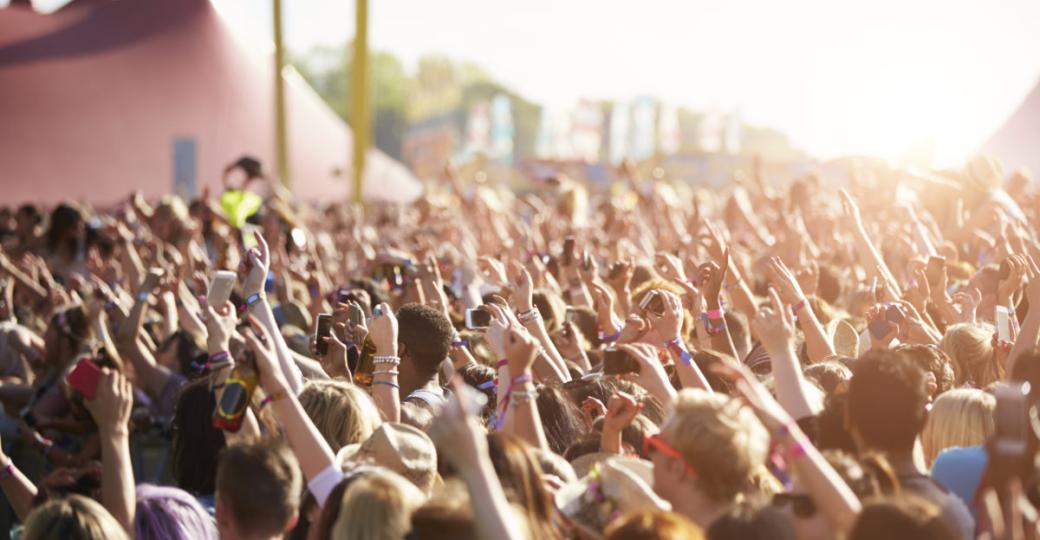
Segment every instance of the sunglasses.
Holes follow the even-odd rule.
[[[784,493],[773,494],[772,505],[776,507],[784,507],[790,504],[794,515],[799,518],[806,519],[813,517],[817,511],[816,505],[810,496],[806,494]]]
[[[643,454],[648,456],[653,452],[658,452],[666,456],[679,461],[683,463],[688,474],[694,474],[695,468],[687,462],[680,452],[663,440],[658,433],[644,438],[643,449]]]

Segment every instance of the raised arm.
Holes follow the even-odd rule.
[[[273,347],[290,389],[295,395],[302,390],[303,383],[302,374],[293,360],[291,352],[279,329],[270,305],[263,291],[263,287],[270,267],[270,252],[267,242],[260,233],[256,231],[257,248],[249,250],[246,254],[244,266],[245,274],[242,281],[248,311],[265,329],[271,337]]]
[[[759,309],[751,323],[754,330],[771,359],[777,401],[792,418],[800,419],[812,416],[815,412],[808,400],[805,391],[806,382],[794,351],[794,343],[795,327],[792,313],[782,302],[780,296],[774,287],[769,291],[774,305],[779,311],[766,307]]]
[[[820,323],[799,284],[796,277],[778,257],[773,257],[769,263],[770,279],[777,294],[773,296],[775,302],[774,308],[778,310],[790,308],[798,318],[798,322],[804,334],[808,357],[811,362],[818,362],[835,354],[833,346]]]
[[[299,460],[304,476],[309,482],[329,467],[335,467],[335,457],[331,448],[309,418],[289,385],[280,366],[270,338],[262,324],[250,317],[250,324],[256,333],[246,335],[247,345],[255,355],[261,385],[276,416],[281,424],[290,445]]]
[[[2,445],[0,445],[0,487],[15,513],[19,521],[24,522],[31,511],[33,500],[37,496],[38,490],[31,480],[16,467],[13,462],[3,451]]]
[[[99,378],[94,399],[85,399],[85,404],[98,426],[98,434],[101,446],[102,466],[102,501],[105,507],[128,532],[132,534],[136,502],[134,478],[130,456],[129,441],[129,421],[133,404],[133,389],[128,379],[118,372],[105,368]]]
[[[383,420],[389,422],[401,422],[400,386],[397,381],[400,359],[398,355],[398,322],[389,305],[384,303],[379,305],[368,322],[369,336],[377,349],[373,360],[375,367],[373,373],[372,395]]]
[[[709,392],[713,391],[707,380],[693,359],[683,337],[681,329],[683,318],[683,309],[680,299],[672,293],[667,291],[657,291],[663,298],[665,309],[664,313],[660,315],[648,311],[648,318],[652,328],[660,338],[667,340],[662,346],[667,349],[675,363],[677,373],[683,388],[698,388]]]

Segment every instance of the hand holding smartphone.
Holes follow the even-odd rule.
[[[628,353],[623,350],[614,348],[609,348],[604,351],[603,364],[603,373],[607,375],[615,375],[629,373],[637,373],[641,370],[638,361],[631,357]]]
[[[86,399],[91,400],[95,399],[97,387],[101,373],[100,369],[90,358],[82,358],[66,379],[68,384],[73,388],[80,392]]]
[[[468,329],[477,330],[486,330],[490,324],[491,320],[491,313],[479,307],[466,310],[465,315],[465,324]]]

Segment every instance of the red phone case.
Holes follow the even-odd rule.
[[[101,372],[97,365],[88,358],[80,360],[72,372],[68,375],[67,380],[68,384],[82,394],[88,399],[94,399],[96,392],[97,386]]]

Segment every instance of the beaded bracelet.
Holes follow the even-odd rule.
[[[621,329],[617,329],[614,333],[609,335],[605,335],[604,332],[600,329],[598,336],[601,342],[607,343],[611,343],[615,341],[620,337],[621,333]]]
[[[509,397],[509,407],[517,407],[523,404],[529,403],[537,397],[537,390],[533,388],[526,390],[516,390],[511,393]]]
[[[541,318],[540,313],[537,307],[532,307],[531,309],[517,314],[518,320],[522,323],[532,322]]]
[[[251,307],[253,305],[263,299],[263,295],[262,292],[257,292],[248,296],[245,301],[247,306]]]
[[[372,372],[373,376],[378,375],[391,375],[395,376],[399,375],[399,371],[395,369],[390,369],[386,370],[376,370]]]
[[[387,355],[377,355],[372,357],[373,364],[390,364],[395,366],[400,365],[401,362],[399,357],[395,356]]]

